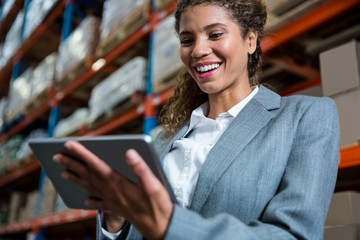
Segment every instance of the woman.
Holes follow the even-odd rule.
[[[126,155],[127,161],[140,180],[139,186],[132,184],[79,144],[71,141],[66,144],[68,148],[83,157],[83,165],[57,154],[53,159],[73,171],[63,173],[64,177],[86,188],[100,199],[88,199],[88,205],[102,210],[98,218],[98,238],[141,239],[141,235],[150,239],[321,239],[323,235],[323,226],[335,184],[339,154],[339,131],[336,107],[331,99],[299,96],[282,97],[260,85],[256,81],[256,74],[261,63],[260,41],[266,20],[266,6],[259,0],[180,0],[175,13],[176,22],[175,26],[181,45],[180,54],[187,71],[179,76],[179,83],[174,95],[163,109],[161,120],[165,131],[160,134],[156,142],[164,168],[179,203],[174,204],[165,188],[153,175],[137,152],[129,150]]]

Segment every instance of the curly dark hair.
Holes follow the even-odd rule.
[[[202,4],[213,5],[218,6],[226,10],[230,17],[239,25],[242,36],[244,39],[252,30],[258,33],[256,51],[248,56],[248,75],[251,86],[258,85],[257,73],[261,70],[262,58],[261,59],[262,52],[260,42],[264,34],[264,28],[267,17],[267,12],[265,3],[261,0],[179,0],[174,14],[175,18],[175,29],[178,34],[179,32],[179,27],[182,14],[189,8]],[[170,133],[175,134],[182,124],[188,120],[193,110],[199,106],[207,100],[207,94],[201,91],[189,73],[185,70],[181,70],[177,78],[177,82],[178,84],[174,94],[169,100],[160,113],[160,121],[163,127]]]

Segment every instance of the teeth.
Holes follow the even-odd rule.
[[[196,68],[198,72],[206,72],[217,68],[221,65],[219,64],[210,64],[212,65],[207,65],[199,67]]]

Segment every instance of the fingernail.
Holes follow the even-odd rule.
[[[56,153],[53,157],[53,161],[58,162],[61,160],[59,158],[61,157],[57,154]]]
[[[71,143],[72,142],[68,141],[64,144],[64,146],[69,149],[71,148]]]
[[[126,156],[128,157],[126,157],[128,164],[134,164],[138,162],[138,160],[137,155],[135,150],[131,149],[130,149],[126,152]]]

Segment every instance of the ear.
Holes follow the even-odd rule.
[[[250,55],[254,53],[256,49],[257,44],[257,40],[258,34],[256,31],[252,30],[248,33],[247,37],[246,41],[247,41],[248,52]]]

